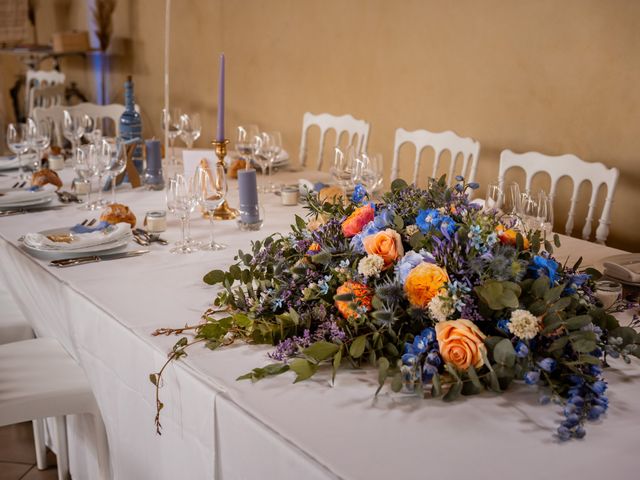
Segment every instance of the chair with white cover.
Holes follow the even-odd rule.
[[[500,155],[499,178],[500,187],[503,188],[505,172],[514,167],[519,167],[525,171],[525,190],[530,191],[533,177],[538,173],[545,172],[549,175],[551,182],[549,194],[553,202],[555,196],[558,180],[565,176],[571,178],[573,183],[573,190],[565,230],[566,235],[571,235],[574,227],[576,206],[580,187],[583,182],[590,182],[592,187],[586,220],[582,232],[582,239],[589,240],[591,236],[598,192],[602,184],[606,185],[607,191],[606,196],[595,234],[596,241],[601,244],[605,243],[609,233],[610,217],[613,198],[620,171],[616,168],[609,168],[601,163],[593,163],[587,162],[572,154],[553,156],[546,155],[536,152],[529,152],[521,154],[514,153],[510,150],[503,150]]]
[[[69,479],[69,466],[66,427],[66,415],[87,413],[93,415],[96,434],[96,442],[99,476],[102,480],[110,478],[110,470],[106,432],[96,403],[84,372],[58,342],[52,338],[39,338],[0,345],[0,426],[10,425],[30,420],[48,417],[55,417],[55,432],[57,451],[58,479]],[[40,458],[38,464],[40,469]]]
[[[33,104],[32,95],[34,89],[61,84],[64,85],[66,79],[65,74],[55,70],[48,71],[38,70],[28,70],[26,74],[26,82],[25,97],[27,110],[27,114],[31,115],[32,110],[31,105]]]
[[[447,177],[447,182],[450,187],[453,183],[458,161],[462,162],[460,173],[468,183],[475,181],[478,160],[480,149],[480,143],[474,139],[461,137],[451,131],[447,131],[440,133],[435,133],[425,130],[408,131],[402,128],[397,128],[395,135],[394,149],[391,173],[391,180],[398,178],[399,164],[399,153],[402,146],[408,142],[415,146],[416,153],[414,162],[413,183],[417,184],[421,167],[421,155],[424,149],[429,147],[434,150],[434,160],[430,177],[435,178],[439,169],[443,152],[448,151],[450,155],[450,162]]]
[[[327,113],[317,114],[306,112],[303,117],[303,122],[299,155],[300,163],[301,166],[306,166],[307,156],[307,134],[310,127],[317,126],[320,130],[320,137],[317,161],[317,170],[322,168],[325,138],[328,131],[334,130],[336,134],[335,142],[335,146],[339,145],[341,136],[347,134],[348,145],[354,145],[357,152],[364,152],[367,148],[370,124],[363,120],[359,120],[348,114],[340,116],[335,116]]]

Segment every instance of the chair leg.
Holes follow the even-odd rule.
[[[92,415],[95,430],[96,452],[97,462],[98,460],[99,478],[102,480],[110,480],[111,478],[110,457],[108,443],[108,439],[105,427],[101,417],[99,413]]]
[[[44,419],[40,418],[41,419],[35,419],[32,421],[34,436],[34,443],[35,447],[37,470],[45,470],[47,467],[46,451],[45,434]]]
[[[67,437],[66,422],[66,416],[59,416],[55,418],[55,429],[56,441],[58,449],[57,454],[57,458],[58,480],[70,480],[68,449]]]

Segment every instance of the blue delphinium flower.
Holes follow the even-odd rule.
[[[395,273],[399,282],[404,286],[407,277],[411,270],[424,261],[423,256],[416,252],[411,250],[406,253],[398,263],[394,266]]]
[[[585,283],[590,277],[590,275],[582,273],[580,274],[575,274],[570,276],[568,280],[568,284],[563,293],[570,294],[575,293],[577,289]]]
[[[371,221],[364,226],[361,232],[357,234],[351,239],[350,244],[351,247],[356,253],[363,254],[365,253],[363,242],[362,243],[363,238],[376,233],[382,230],[376,226],[374,221]]]
[[[393,223],[394,215],[394,211],[388,208],[384,208],[377,212],[374,218],[374,225],[380,230],[390,227]]]
[[[539,276],[544,275],[548,277],[550,281],[550,286],[554,286],[553,285],[558,276],[557,270],[559,266],[558,263],[551,259],[539,255],[535,255],[533,259],[532,263],[529,268],[530,271],[532,271],[534,278],[538,278]]]
[[[526,343],[520,340],[516,345],[515,348],[516,353],[517,357],[522,358],[526,358],[529,353],[529,349]]]
[[[362,184],[358,183],[355,186],[354,191],[352,195],[352,201],[357,204],[361,203],[362,201],[365,197],[366,193],[366,189]]]
[[[505,333],[509,333],[509,328],[508,328],[510,321],[507,319],[502,319],[497,322],[497,328],[503,332]]]
[[[551,372],[556,369],[557,363],[554,359],[550,358],[547,357],[542,360],[538,361],[537,363],[540,368],[547,372]]]
[[[529,385],[536,385],[540,378],[540,372],[536,371],[528,371],[524,376],[524,381]]]
[[[422,233],[426,233],[433,228],[439,228],[441,221],[441,215],[438,210],[434,209],[429,209],[425,210],[420,210],[416,219],[416,224]]]
[[[454,234],[457,229],[456,223],[451,217],[447,216],[443,216],[439,228],[442,233],[446,238],[450,240],[452,235]]]

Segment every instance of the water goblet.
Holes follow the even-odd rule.
[[[78,147],[87,127],[91,123],[91,119],[88,115],[74,116],[67,110],[63,111],[63,135],[72,143],[72,152]]]
[[[488,184],[486,194],[484,208],[485,211],[491,211],[496,212],[501,210],[504,204],[504,193],[500,186],[498,182],[493,182]]]
[[[537,219],[539,227],[545,234],[545,236],[552,233],[554,218],[552,197],[543,190],[540,190],[538,194],[538,204]]]
[[[273,181],[273,171],[274,165],[282,149],[282,141],[280,132],[276,131],[262,132],[263,146],[263,151],[265,152],[268,162],[268,183],[266,189],[267,192],[272,192],[276,191],[276,187]]]
[[[27,121],[27,141],[31,149],[34,150],[36,154],[33,160],[32,165],[33,170],[36,171],[40,169],[42,156],[44,150],[49,147],[51,139],[51,126],[49,122],[45,120],[42,120],[37,122],[30,117]]]
[[[110,159],[106,171],[111,177],[111,196],[112,200],[111,203],[116,203],[116,178],[125,171],[127,162],[126,147],[122,141],[109,139],[110,140],[104,140],[108,142],[109,146]]]
[[[208,243],[199,245],[201,250],[215,251],[225,249],[226,245],[216,242],[214,238],[214,211],[224,202],[228,189],[223,166],[216,162],[213,168],[199,166],[196,170],[194,178],[194,186],[196,193],[198,203],[204,212],[209,218],[211,227],[210,240]]]
[[[85,210],[92,210],[91,197],[91,179],[93,175],[90,158],[93,153],[95,146],[91,144],[76,148],[73,152],[73,167],[77,177],[79,179],[83,182],[83,188],[86,188],[86,201],[77,208]]]
[[[7,128],[7,143],[9,150],[17,156],[19,172],[18,174],[20,180],[24,180],[28,178],[23,169],[22,160],[22,155],[28,151],[29,147],[27,139],[27,125],[23,123],[10,123]]]
[[[180,120],[182,114],[180,108],[172,108],[169,113],[163,108],[162,115],[162,125],[163,131],[167,131],[171,153],[170,154],[170,163],[174,166],[177,162],[175,155],[175,139],[181,134],[180,126],[181,122]]]
[[[202,127],[201,126],[200,118],[199,114],[195,113],[193,114],[182,114],[180,118],[180,136],[187,146],[187,148],[192,149],[194,143],[200,136]]]
[[[245,160],[246,164],[250,165],[252,161],[256,145],[255,142],[255,138],[259,135],[259,131],[257,125],[249,124],[251,125],[239,126],[237,128],[236,149],[240,155],[241,159]]]
[[[178,216],[181,222],[181,241],[176,243],[176,246],[170,250],[170,253],[183,254],[187,254],[192,253],[195,249],[187,242],[186,235],[186,226],[189,218],[189,214],[194,210],[197,203],[197,198],[194,193],[193,181],[188,181],[182,174],[177,174],[174,178],[169,181],[169,187],[167,190],[167,209],[172,213]]]

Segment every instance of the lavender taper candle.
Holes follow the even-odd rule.
[[[225,58],[224,53],[220,55],[219,74],[218,102],[218,113],[217,136],[216,138],[218,142],[225,140],[224,129],[224,105],[225,83]]]

